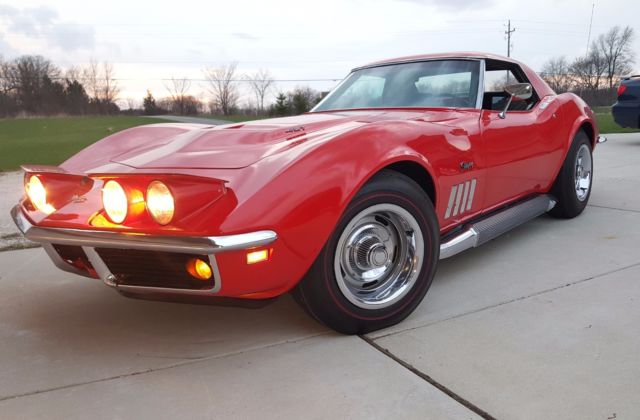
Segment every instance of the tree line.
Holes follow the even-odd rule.
[[[196,115],[207,113],[218,115],[244,114],[251,115],[290,115],[308,112],[323,95],[309,87],[298,87],[288,92],[277,92],[274,79],[268,70],[262,69],[250,74],[240,74],[237,70],[237,62],[217,67],[203,69],[205,84],[209,99],[205,99],[202,94],[197,97],[190,93],[192,83],[190,79],[173,77],[164,81],[165,95],[156,99],[149,90],[141,102],[131,98],[119,98],[120,90],[113,65],[107,62],[91,61],[87,66],[76,66],[63,70],[44,57],[40,56],[25,55],[8,61],[0,58],[0,117],[8,117],[38,115],[93,115],[126,113],[151,115],[160,114]],[[249,95],[241,95],[240,85],[248,87]],[[122,111],[118,102],[127,104]]]
[[[64,71],[42,56],[25,55],[6,62],[0,58],[0,117],[11,117],[19,115],[45,115],[62,114],[75,115],[98,114],[114,114],[120,111],[116,101],[120,90],[116,81],[114,67],[109,62],[99,63],[92,60],[86,67],[71,67]]]
[[[616,89],[620,78],[630,74],[633,70],[635,58],[632,48],[634,37],[634,29],[628,26],[624,27],[616,26],[605,33],[598,36],[589,47],[588,53],[571,61],[565,56],[552,57],[542,67],[541,75],[545,80],[557,93],[574,92],[583,98],[592,106],[610,105],[616,100]]]
[[[203,72],[206,90],[210,99],[206,101],[200,99],[190,93],[191,85],[191,80],[186,78],[172,78],[165,81],[164,85],[168,95],[157,99],[149,90],[143,101],[143,108],[144,114],[151,115],[162,114],[195,115],[203,113],[226,116],[237,114],[264,116],[276,116],[295,115],[309,111],[327,92],[319,92],[307,86],[298,86],[287,92],[278,90],[274,79],[268,69],[260,69],[252,73],[242,74],[237,70],[237,63],[233,62],[222,66],[205,68]],[[245,87],[249,94],[242,95],[241,86]],[[271,101],[275,97],[275,102]]]
[[[266,68],[250,73],[240,73],[236,62],[202,69],[203,82],[197,95],[191,93],[192,79],[171,77],[163,82],[166,92],[157,98],[149,90],[142,100],[119,98],[120,91],[113,64],[93,61],[85,66],[75,66],[63,70],[44,57],[27,55],[10,60],[0,59],[0,117],[12,117],[22,115],[53,115],[60,114],[75,115],[116,114],[122,112],[147,115],[164,114],[192,115],[209,114],[226,116],[236,114],[263,116],[278,116],[295,115],[309,111],[328,92],[319,92],[307,86],[299,86],[287,92],[277,89],[275,79]],[[632,71],[635,58],[632,48],[634,29],[616,26],[595,39],[589,47],[588,53],[571,61],[565,56],[552,57],[543,65],[541,75],[557,93],[573,92],[584,98],[591,106],[609,105],[615,101],[618,80]],[[117,101],[126,102],[125,111],[120,110]]]

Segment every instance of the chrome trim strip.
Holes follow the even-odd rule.
[[[12,218],[17,226],[26,238],[34,242],[63,244],[90,247],[118,248],[186,253],[214,254],[221,252],[244,249],[267,245],[277,240],[277,235],[274,231],[266,230],[226,236],[195,237],[161,236],[134,233],[90,230],[51,228],[43,228],[32,225],[23,214],[19,206],[15,206],[11,211]]]
[[[222,281],[217,261],[214,254],[222,252],[251,248],[270,244],[277,239],[277,233],[267,230],[234,235],[203,237],[174,237],[104,231],[88,231],[76,229],[46,228],[37,227],[30,223],[18,205],[12,208],[11,215],[16,225],[26,238],[36,242],[41,242],[46,252],[57,267],[65,271],[86,276],[87,274],[65,262],[55,250],[52,244],[72,245],[81,246],[101,280],[110,287],[124,291],[146,293],[193,295],[210,295],[219,292]],[[207,254],[215,279],[213,288],[206,290],[197,290],[127,285],[117,285],[115,277],[94,248],[115,248]]]
[[[58,253],[54,248],[52,244],[48,243],[45,243],[41,245],[56,267],[64,271],[83,276],[90,277],[87,272],[76,267],[66,262]]]
[[[448,258],[475,246],[477,245],[477,240],[478,234],[472,227],[459,235],[444,243],[440,244],[440,259]]]
[[[476,109],[480,110],[482,109],[484,94],[484,80],[486,68],[486,63],[484,58],[480,62],[480,71],[479,75],[477,95],[476,102]]]
[[[209,262],[213,270],[214,282],[214,288],[203,290],[182,289],[144,286],[124,285],[120,285],[116,283],[116,279],[94,248],[90,247],[82,247],[89,260],[103,282],[108,286],[115,289],[129,292],[150,293],[154,293],[158,294],[165,293],[184,295],[210,295],[219,292],[222,283],[220,274],[216,259],[214,255],[209,255]]]

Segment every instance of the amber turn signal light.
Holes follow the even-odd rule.
[[[247,264],[253,264],[261,262],[266,261],[269,259],[270,254],[269,250],[265,249],[262,250],[247,252],[246,258]]]
[[[187,261],[186,268],[190,275],[195,278],[201,280],[205,281],[210,279],[212,275],[212,270],[210,265],[206,262],[201,259],[197,258],[192,258]]]

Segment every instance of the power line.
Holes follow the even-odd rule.
[[[289,83],[316,82],[337,82],[342,80],[344,78],[335,78],[331,79],[273,79],[273,82]],[[172,78],[113,78],[109,80],[118,81],[172,81]],[[64,81],[66,80],[82,82],[92,80],[89,78],[82,77],[78,78],[56,77],[50,77],[49,79],[53,81]],[[257,82],[262,81],[257,79],[230,79],[229,81],[234,83],[251,82]],[[209,82],[209,79],[191,78],[180,78],[176,80],[184,80],[192,82]],[[0,79],[7,80],[11,80],[11,77],[0,76]]]
[[[592,8],[590,21],[588,35],[587,43],[586,52],[585,56],[588,56],[589,52],[590,41],[591,37],[593,21],[595,5],[595,2],[592,3]]]

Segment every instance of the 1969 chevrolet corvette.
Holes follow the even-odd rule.
[[[40,243],[54,263],[63,270],[100,279],[126,296],[166,300],[264,300],[292,291],[297,301],[315,318],[342,333],[363,333],[398,323],[410,314],[422,300],[430,286],[439,260],[482,244],[531,219],[548,212],[554,217],[571,218],[581,214],[589,199],[593,177],[592,150],[601,139],[591,109],[574,94],[556,95],[540,77],[522,63],[498,56],[469,52],[395,58],[357,68],[310,112],[303,115],[213,127],[187,124],[158,124],[121,131],[94,144],[58,166],[25,166],[25,198],[11,211],[15,222],[27,238]]]

